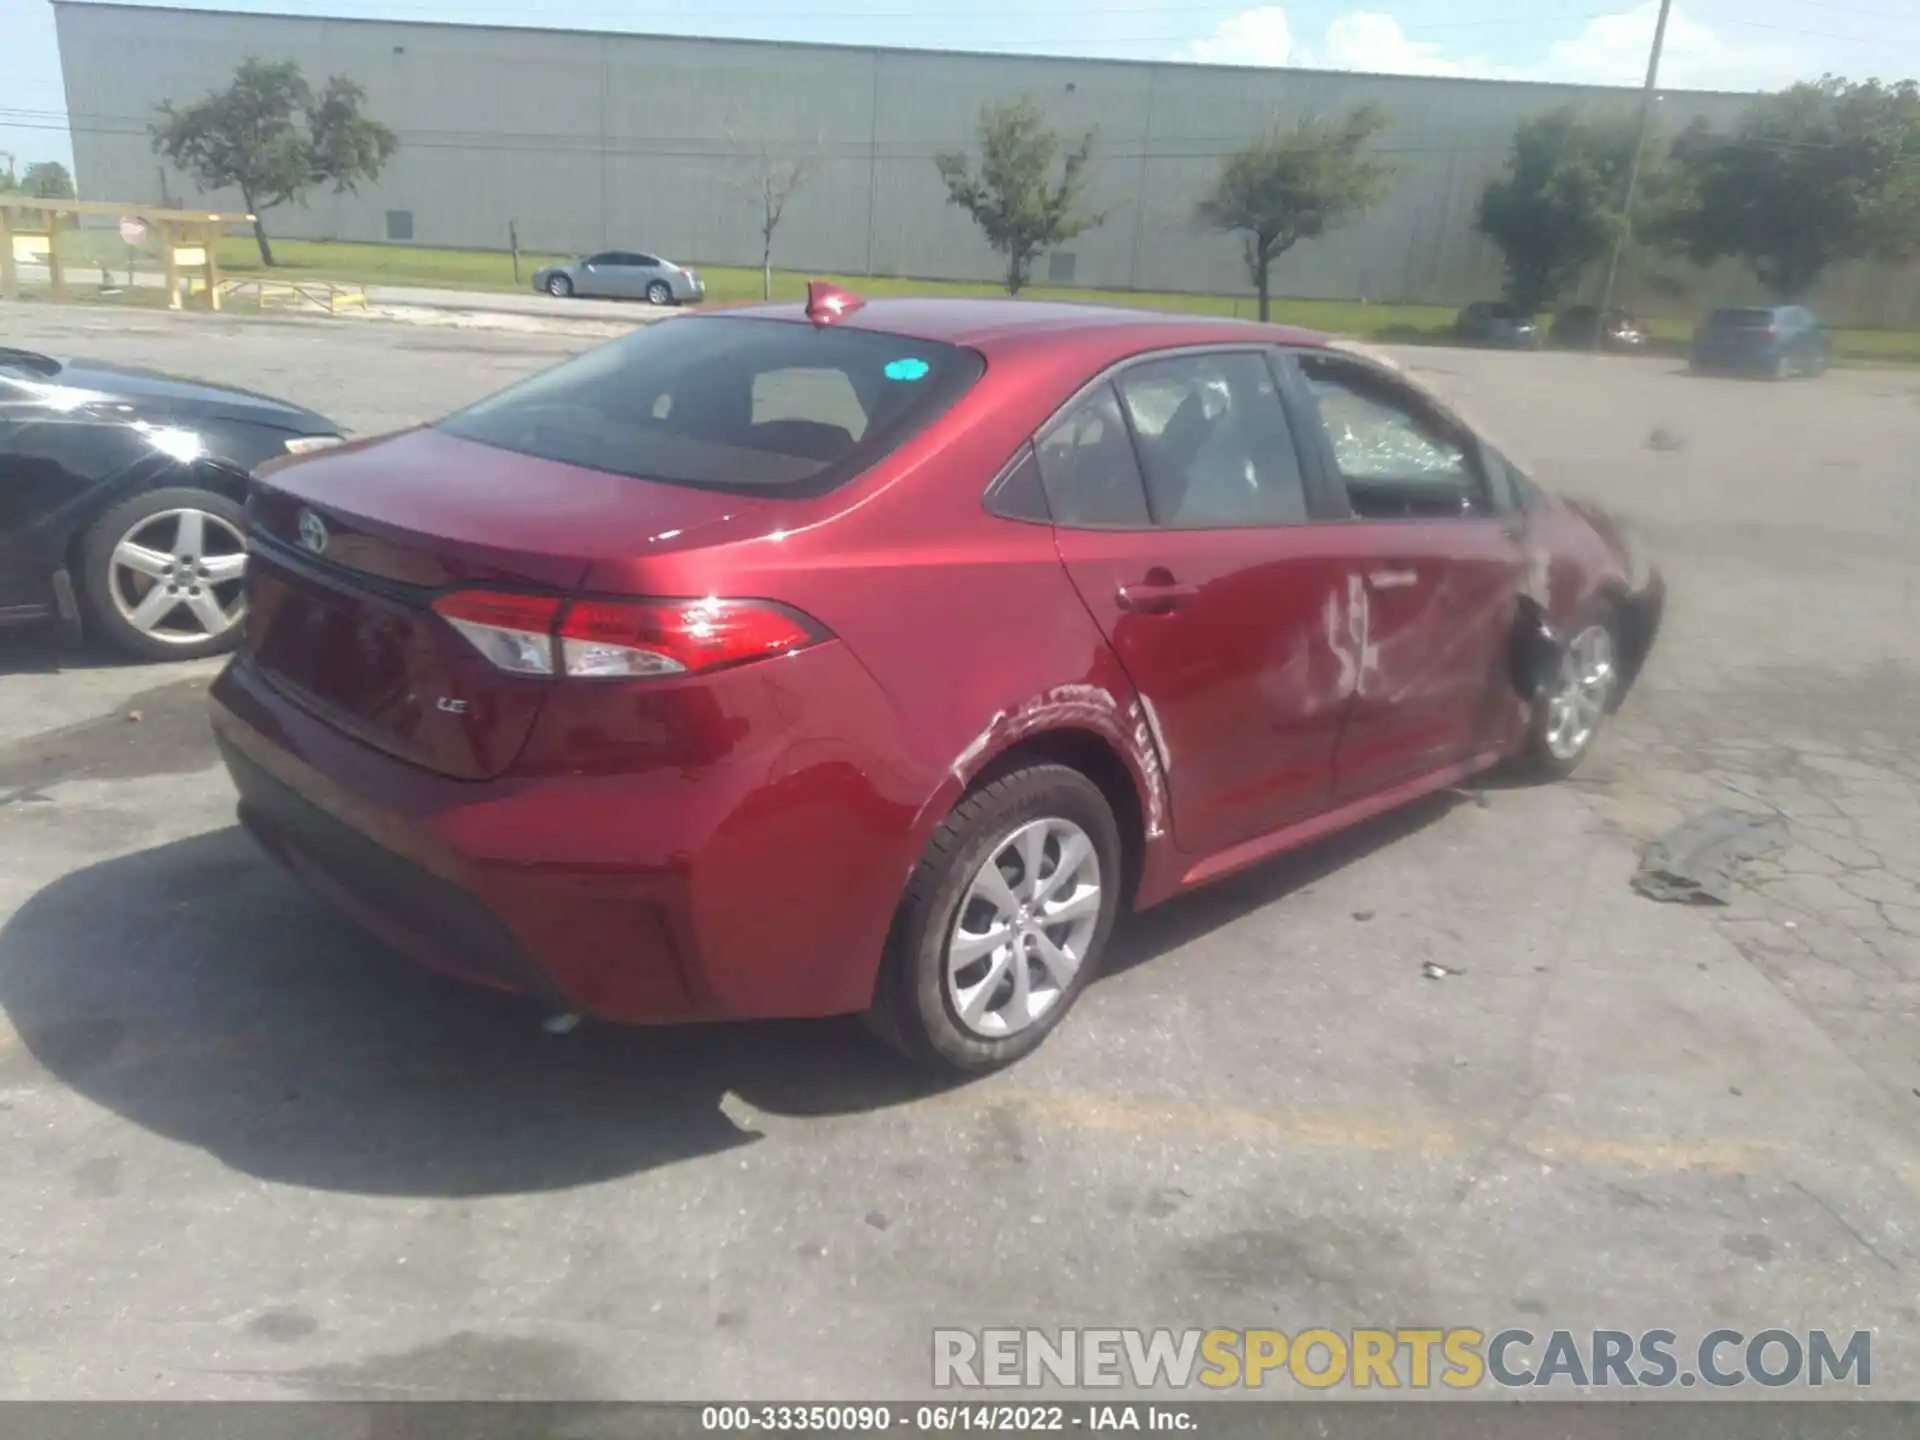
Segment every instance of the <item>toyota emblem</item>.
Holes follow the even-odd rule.
[[[324,553],[329,540],[329,533],[320,516],[311,511],[302,511],[298,523],[298,537],[300,546],[317,555]]]

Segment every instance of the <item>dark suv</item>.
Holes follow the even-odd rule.
[[[1770,307],[1724,308],[1711,311],[1697,327],[1690,353],[1690,368],[1696,373],[1718,372],[1761,375],[1778,380],[1824,372],[1831,364],[1831,333],[1807,308],[1785,305]]]

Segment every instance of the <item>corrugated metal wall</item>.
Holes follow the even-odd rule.
[[[389,210],[410,212],[415,244],[504,249],[510,219],[524,248],[580,251],[618,244],[709,264],[758,264],[757,203],[749,191],[765,154],[818,156],[776,239],[776,265],[821,271],[993,280],[1000,266],[966,217],[948,206],[931,155],[944,148],[969,148],[982,103],[1031,94],[1064,131],[1098,128],[1088,204],[1106,218],[1057,257],[1078,285],[1225,293],[1248,291],[1238,239],[1197,230],[1192,211],[1223,156],[1272,119],[1338,113],[1369,99],[1388,108],[1394,125],[1379,143],[1400,169],[1394,195],[1366,220],[1285,256],[1274,277],[1281,295],[1457,304],[1498,291],[1498,258],[1470,227],[1480,188],[1503,167],[1518,119],[1582,96],[1631,106],[1631,93],[1455,80],[810,46],[289,17],[56,3],[79,185],[89,198],[159,201],[162,175],[146,136],[156,103],[189,101],[224,84],[243,55],[297,59],[311,80],[344,73],[368,89],[371,111],[401,134],[401,150],[378,185],[271,213],[272,233],[299,238],[386,240]],[[1823,307],[1843,324],[1920,325],[1920,272],[1854,267],[1828,284]],[[1645,256],[1628,272],[1625,298],[1651,311],[1757,296],[1755,284],[1734,266],[1707,276],[1678,263]],[[1698,114],[1725,125],[1745,102],[1737,96],[1672,93],[1662,99],[1667,124],[1677,130]],[[184,176],[165,175],[174,198],[196,198]],[[204,199],[239,209],[235,195]]]

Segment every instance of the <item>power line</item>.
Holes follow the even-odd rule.
[[[141,5],[130,7],[158,12],[181,10],[200,15],[228,15],[237,20],[290,18],[314,22],[380,23],[397,14],[433,17],[422,21],[397,21],[392,23],[440,25],[450,29],[494,28],[453,18],[448,15],[503,14],[551,15],[532,0],[503,3],[461,3],[450,7],[419,3],[378,4],[379,15],[344,14],[337,10],[225,11],[166,5]],[[698,12],[702,20],[770,19],[810,21],[820,19],[928,19],[926,9],[841,9],[837,8],[777,9],[701,5]],[[1511,13],[1400,25],[1402,33],[1421,33],[1490,27],[1508,28],[1598,18],[1615,11],[1584,9],[1577,11],[1538,11],[1518,17]],[[565,15],[611,15],[642,22],[680,22],[687,13],[684,7],[641,8],[613,1],[568,5]],[[1046,16],[1086,20],[1086,7],[1020,3],[1003,10],[983,9],[981,16],[996,20]],[[1167,14],[1167,4],[1100,4],[1100,14]],[[500,28],[540,28],[562,33],[579,33],[576,28],[539,25]],[[1179,40],[1198,38],[1191,31],[1167,38]]]
[[[1815,9],[1834,11],[1845,14],[1867,17],[1900,20],[1920,24],[1920,15],[1911,10],[1903,9],[1891,9],[1836,3],[1832,0],[1791,0],[1791,2]]]

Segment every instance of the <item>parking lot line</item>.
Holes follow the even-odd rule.
[[[1358,1116],[1256,1111],[1234,1106],[1153,1104],[1070,1091],[1002,1091],[1006,1099],[1068,1128],[1141,1136],[1183,1135],[1204,1141],[1261,1141],[1306,1151],[1392,1152],[1441,1159],[1469,1151],[1481,1142],[1465,1131],[1447,1125],[1411,1125]],[[1695,1144],[1655,1138],[1591,1136],[1546,1132],[1530,1137],[1515,1137],[1513,1147],[1551,1163],[1577,1163],[1595,1168],[1747,1174],[1767,1167],[1780,1148],[1766,1139]]]

